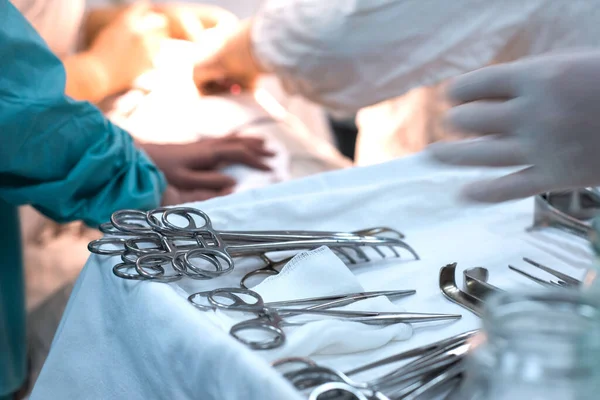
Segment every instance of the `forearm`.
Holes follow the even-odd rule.
[[[87,49],[91,44],[101,30],[111,23],[119,14],[125,10],[127,6],[115,6],[99,8],[95,8],[88,13],[83,23],[82,31],[83,43],[84,48]]]
[[[163,175],[142,152],[136,149],[129,134],[107,121],[99,110],[88,103],[73,101],[64,96],[65,74],[63,66],[35,31],[8,1],[0,0],[0,59],[4,60],[0,82],[0,132],[2,139],[0,150],[0,199],[15,205],[32,204],[49,216],[60,221],[82,219],[93,225],[106,221],[113,211],[124,208],[146,209],[155,207],[159,204],[166,185]]]
[[[66,57],[63,61],[66,73],[66,80],[65,91],[66,95],[74,99],[96,103],[111,94],[110,79],[103,66],[88,52],[83,52]]]
[[[259,75],[263,73],[269,72],[260,62],[255,56],[254,49],[252,42],[252,34],[253,20],[250,19],[242,22],[238,28],[228,38],[224,45],[218,52],[217,60],[221,67],[234,77],[243,82],[251,82]]]

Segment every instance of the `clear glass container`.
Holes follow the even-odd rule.
[[[600,223],[600,217],[596,217],[592,223],[592,230],[589,238],[595,255],[595,259],[592,268],[587,273],[583,281],[583,289],[589,292],[589,294],[600,298]]]
[[[524,293],[506,293],[490,298],[487,305],[481,334],[475,338],[472,349],[466,360],[466,375],[461,387],[452,398],[464,400],[585,400],[600,399],[600,307],[595,298],[579,291],[561,290],[547,290],[542,292]]]

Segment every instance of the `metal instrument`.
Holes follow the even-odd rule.
[[[240,287],[247,289],[255,286],[268,277],[278,275],[282,269],[293,257],[287,257],[277,261],[274,260],[266,254],[261,254],[260,258],[265,264],[263,267],[249,272],[243,276],[240,282]],[[405,236],[401,233],[388,227],[378,227],[363,230],[355,231],[351,234],[371,236],[378,235],[387,235],[383,237],[390,237],[390,235],[402,240]],[[359,261],[350,255],[344,248],[332,248],[331,250],[345,262],[351,264],[355,264]],[[380,250],[375,248],[381,257],[385,259],[386,255]],[[397,258],[399,255],[392,246],[390,249]],[[369,258],[362,260],[369,262]]]
[[[216,231],[208,215],[197,209],[186,207],[176,208],[160,208],[146,212],[134,210],[124,210],[115,212],[111,218],[111,222],[102,225],[101,230],[109,236],[89,243],[88,248],[93,253],[112,256],[120,255],[123,262],[112,268],[115,275],[127,279],[144,279],[165,282],[175,281],[185,276],[194,279],[212,279],[231,272],[234,267],[234,258],[244,256],[257,256],[264,257],[271,252],[309,250],[326,245],[347,259],[354,261],[356,256],[365,261],[371,260],[363,249],[370,248],[385,258],[383,247],[389,248],[395,256],[400,256],[395,248],[403,248],[417,258],[416,252],[399,238],[403,234],[386,228],[376,228],[360,232],[394,233],[397,237],[370,236],[359,233],[304,231]],[[164,266],[172,266],[173,273],[168,274]]]
[[[267,307],[284,307],[314,305],[307,308],[305,310],[316,309],[325,309],[346,306],[362,300],[368,299],[381,296],[385,296],[391,299],[398,297],[410,296],[417,292],[414,290],[391,290],[387,291],[379,291],[363,292],[343,294],[284,301],[271,302],[263,303]],[[211,304],[203,304],[196,301],[197,298],[203,298],[207,300],[212,291],[207,291],[203,292],[198,292],[193,294],[188,297],[188,301],[197,308],[203,311],[211,311],[219,308]]]
[[[290,358],[277,361],[272,365],[278,369],[282,369],[288,365],[300,365],[300,368],[283,373],[284,377],[299,390],[303,391],[310,390],[309,399],[329,398],[326,394],[340,396],[334,398],[351,398],[373,400],[384,400],[428,398],[419,396],[430,396],[437,388],[452,383],[456,383],[463,370],[462,359],[470,347],[469,339],[478,331],[470,331],[441,341],[400,353],[346,372],[342,372],[335,369],[319,365],[311,360],[302,358]],[[354,381],[351,376],[395,363],[412,359],[412,361],[367,382]]]
[[[586,188],[568,192],[556,192],[546,193],[535,196],[534,211],[534,223],[530,230],[535,230],[547,227],[553,227],[576,235],[583,238],[588,239],[592,231],[591,227],[585,222],[589,220],[600,213],[600,193],[597,188]]]
[[[516,267],[509,265],[509,269],[522,275],[531,280],[544,286],[550,287],[569,288],[576,288],[582,286],[582,281],[560,272],[556,270],[536,262],[528,258],[523,258],[524,261],[533,266],[559,279],[557,280],[544,280]]]
[[[317,315],[374,325],[386,325],[400,323],[409,323],[428,322],[460,319],[461,315],[445,314],[434,314],[395,312],[358,311],[346,311],[326,309],[321,309],[317,306],[310,308],[293,308],[266,306],[260,295],[248,289],[234,288],[222,288],[211,291],[207,296],[209,303],[216,308],[224,310],[246,312],[256,314],[257,318],[241,322],[231,327],[230,334],[239,341],[256,350],[271,349],[283,345],[285,337],[282,327],[303,325],[308,322],[292,322],[285,319],[299,315]],[[267,334],[268,338],[260,341],[245,338],[242,334],[257,331]],[[253,301],[248,301],[242,297],[250,297]]]
[[[480,267],[475,267],[463,271],[464,281],[464,287],[465,291],[483,301],[488,297],[496,293],[502,292],[502,290],[488,283],[489,272],[486,268]]]
[[[455,274],[457,263],[453,263],[445,266],[440,269],[439,282],[439,286],[444,296],[449,300],[472,312],[479,317],[482,317],[483,313],[483,301],[469,293],[461,290],[456,283]]]

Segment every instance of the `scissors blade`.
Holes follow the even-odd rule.
[[[548,273],[559,279],[564,282],[569,286],[580,286],[582,282],[572,277],[549,267],[545,266],[530,259],[525,257],[523,260],[539,269]]]

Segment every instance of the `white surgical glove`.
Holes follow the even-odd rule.
[[[463,133],[486,136],[478,139],[434,144],[428,148],[435,158],[447,164],[470,166],[495,167],[524,166],[520,170],[497,179],[478,182],[464,188],[463,193],[467,199],[483,202],[499,202],[531,196],[548,191],[600,185],[600,51],[540,56],[511,63],[487,67],[456,78],[449,86],[448,93],[451,102],[460,104],[451,109],[446,117],[449,125]]]

